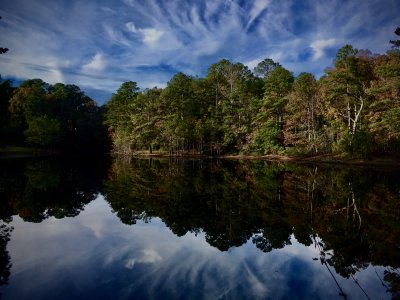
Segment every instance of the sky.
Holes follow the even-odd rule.
[[[346,44],[350,44],[359,49],[369,49],[375,53],[383,53],[390,49],[389,40],[396,38],[394,31],[400,24],[400,0],[210,0],[28,0],[15,0],[0,2],[0,47],[10,48],[7,53],[0,55],[0,74],[17,82],[25,79],[40,78],[51,84],[58,82],[77,85],[101,105],[108,100],[123,82],[135,80],[140,88],[164,87],[174,74],[180,72],[195,76],[205,76],[210,65],[224,58],[247,65],[251,70],[264,59],[269,57],[297,75],[301,72],[310,72],[319,78],[327,67],[331,66],[337,50]]]

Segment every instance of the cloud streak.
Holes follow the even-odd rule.
[[[124,0],[118,3],[110,0],[93,1],[59,0],[50,2],[43,0],[32,1],[16,0],[11,3],[5,2],[0,10],[0,31],[2,46],[11,50],[0,58],[0,70],[3,77],[26,78],[39,77],[51,83],[59,81],[78,84],[85,90],[99,89],[110,94],[116,90],[123,80],[135,80],[143,89],[155,83],[164,86],[176,71],[203,76],[210,64],[224,58],[247,63],[252,67],[265,58],[271,57],[296,74],[303,71],[311,72],[318,76],[331,64],[337,49],[347,43],[359,48],[368,48],[375,52],[385,52],[389,47],[388,41],[394,38],[393,31],[400,23],[400,4],[397,0],[345,1],[341,0],[303,1],[285,1],[255,0],[251,1],[227,0],[212,1],[176,0],[170,1],[152,0],[144,1]],[[33,70],[28,64],[42,66],[43,70]],[[150,69],[143,70],[143,66],[150,66],[154,72],[148,73]],[[102,102],[107,99],[96,99]],[[102,79],[95,76],[101,74]]]
[[[107,64],[104,58],[103,54],[99,53],[95,53],[97,54],[92,58],[90,62],[84,65],[82,69],[87,72],[100,72],[104,70]]]
[[[332,38],[324,40],[317,40],[312,42],[310,46],[314,51],[313,59],[314,61],[318,60],[322,57],[323,57],[325,53],[324,54],[325,49],[327,49],[334,46],[336,43],[336,39]]]

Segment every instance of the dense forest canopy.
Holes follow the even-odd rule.
[[[267,58],[258,64],[253,73],[244,64],[223,59],[211,65],[203,78],[179,73],[173,76],[165,88],[140,89],[135,81],[124,82],[104,107],[99,107],[75,85],[56,84],[50,85],[39,79],[27,80],[15,89],[8,80],[0,83],[0,126],[1,144],[33,145],[38,147],[79,151],[83,149],[107,149],[107,134],[111,139],[114,152],[129,155],[139,151],[160,151],[171,155],[186,154],[206,154],[210,155],[231,154],[280,154],[299,155],[346,154],[359,157],[367,157],[373,155],[394,155],[400,151],[400,51],[399,40],[390,41],[392,48],[385,54],[376,54],[347,45],[339,49],[332,65],[319,80],[309,73],[301,73],[297,76],[277,62]],[[399,27],[394,33],[400,34]]]
[[[394,154],[400,150],[400,50],[398,41],[391,41],[393,48],[383,55],[374,54],[367,50],[359,50],[347,44],[338,51],[332,67],[319,79],[308,73],[302,73],[295,77],[292,72],[269,58],[262,60],[252,73],[245,65],[224,59],[210,66],[204,78],[194,77],[179,73],[172,78],[164,89],[155,88],[140,91],[135,82],[125,82],[106,105],[106,123],[109,127],[115,152],[126,154],[148,149],[150,153],[155,149],[174,154],[192,153],[218,155],[222,153],[265,154],[303,154],[310,155],[343,153],[361,157]]]
[[[87,151],[104,151],[107,147],[108,141],[106,129],[103,123],[103,108],[97,106],[96,102],[90,98],[76,85],[57,83],[53,85],[48,84],[40,79],[31,79],[21,83],[19,87],[14,88],[9,80],[4,81],[0,83],[0,146],[11,145],[25,146],[30,145],[41,148],[78,152]]]

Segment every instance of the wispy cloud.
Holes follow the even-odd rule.
[[[323,40],[319,40],[313,41],[310,45],[310,46],[314,51],[313,60],[317,60],[324,56],[324,50],[328,48],[333,47],[337,42],[335,38],[331,38],[329,39]]]
[[[143,35],[143,42],[148,45],[151,46],[155,46],[157,42],[162,36],[165,33],[162,31],[158,30],[154,28],[148,28],[144,29],[140,29],[140,31]]]
[[[400,2],[395,0],[347,1],[340,0],[302,1],[285,0],[281,1],[262,0],[244,1],[234,0],[172,1],[150,0],[146,1],[124,0],[117,4],[109,0],[92,1],[58,0],[49,2],[44,0],[30,1],[16,0],[2,3],[0,27],[1,45],[11,50],[0,58],[0,68],[2,75],[23,78],[40,77],[51,83],[58,81],[77,84],[88,90],[98,89],[106,91],[110,94],[125,80],[135,80],[142,88],[157,83],[164,85],[177,70],[193,75],[204,75],[209,65],[223,58],[245,63],[252,67],[266,57],[272,58],[295,73],[306,71],[319,75],[330,65],[337,49],[347,43],[359,48],[368,48],[375,52],[385,52],[389,47],[388,41],[393,38],[393,31],[400,23]],[[41,65],[43,69],[34,69],[28,64]],[[102,78],[97,78],[98,73],[107,74]],[[142,66],[153,66],[145,71]]]
[[[246,26],[246,29],[248,29],[253,23],[266,9],[269,5],[271,1],[269,0],[255,0],[254,3],[254,4],[250,11],[249,16],[250,18]]]
[[[89,63],[86,64],[82,66],[83,71],[90,72],[100,72],[104,70],[107,64],[105,59],[104,58],[103,54],[99,53],[96,53]]]
[[[133,33],[137,33],[137,30],[135,24],[133,22],[129,22],[125,24],[126,27],[129,32]]]

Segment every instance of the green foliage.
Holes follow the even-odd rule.
[[[286,110],[290,117],[286,122],[285,131],[285,145],[295,145],[302,152],[307,154],[310,153],[315,154],[319,152],[323,147],[320,142],[324,133],[321,124],[324,112],[319,91],[319,86],[313,75],[308,73],[301,73],[296,80],[293,87],[293,90],[288,97],[288,100],[286,104]]]
[[[40,79],[25,80],[18,88],[12,88],[9,83],[5,82],[0,86],[0,96],[1,100],[0,111],[2,118],[0,125],[0,136],[4,137],[4,143],[23,146],[25,141],[30,144],[42,147],[48,147],[69,152],[98,151],[107,151],[108,140],[105,128],[102,123],[103,113],[94,100],[85,95],[78,86],[59,83],[52,85],[46,83]]]
[[[163,90],[156,89],[139,92],[135,82],[124,83],[107,105],[106,122],[112,135],[115,151],[129,154],[135,150],[156,149],[167,150],[172,155],[195,153],[218,155],[222,153],[250,153],[267,154],[292,153],[299,155],[312,155],[328,153],[343,153],[366,158],[373,153],[394,153],[400,144],[400,113],[399,109],[400,87],[400,57],[397,52],[392,51],[380,56],[372,54],[369,50],[359,50],[350,45],[344,45],[338,52],[334,61],[334,68],[328,69],[319,81],[310,73],[302,73],[295,79],[292,73],[271,59],[264,59],[254,70],[256,76],[242,64],[223,59],[211,65],[205,78],[194,78],[181,73],[176,74]]]
[[[287,100],[287,96],[291,90],[294,80],[293,74],[281,66],[279,66],[272,70],[267,78],[264,78],[265,86],[264,98],[258,104],[258,108],[253,121],[254,130],[250,144],[250,150],[263,154],[275,153],[283,148],[283,131],[285,115],[285,107]]]
[[[335,67],[349,67],[353,65],[355,61],[355,58],[358,52],[358,49],[352,48],[354,47],[348,44],[338,50],[338,52],[334,61]]]
[[[129,81],[122,84],[118,90],[106,104],[105,117],[104,124],[108,126],[111,133],[111,138],[113,143],[114,151],[127,154],[131,154],[131,140],[130,135],[132,128],[131,116],[135,108],[134,102],[138,93],[139,89],[136,82]]]
[[[269,76],[265,81],[265,92],[264,97],[276,97],[277,99],[281,99],[289,93],[292,87],[293,81],[294,83],[294,78],[292,73],[286,69],[280,66],[278,66],[272,71]]]
[[[270,58],[266,58],[257,65],[254,69],[254,73],[259,76],[261,76],[265,79],[269,78],[271,72],[278,67],[282,66],[279,63],[275,62],[271,59]]]
[[[395,153],[399,151],[400,131],[400,107],[399,103],[400,95],[400,55],[391,51],[387,55],[383,55],[376,58],[373,73],[374,71],[375,77],[371,85],[371,93],[374,98],[367,116],[369,131],[374,141],[378,151],[383,152]]]
[[[335,124],[335,128],[342,131],[337,131],[332,135],[336,136],[332,142],[336,149],[348,149],[344,151],[353,154],[353,141],[358,132],[366,131],[368,126],[373,122],[368,122],[369,116],[374,110],[374,104],[376,95],[373,87],[376,76],[374,72],[374,66],[378,59],[376,56],[372,55],[370,51],[364,50],[359,50],[347,45],[339,50],[335,63],[335,68],[327,71],[327,74],[321,81],[323,96],[327,101],[326,120],[331,124]],[[347,145],[343,145],[344,141]]]
[[[12,96],[13,90],[14,90],[11,85],[11,81],[7,80],[0,83],[0,146],[6,145],[6,144],[11,142],[18,138],[18,133],[14,131],[10,125],[11,121],[11,116],[8,108],[10,104],[10,100]]]
[[[28,123],[28,128],[25,132],[26,139],[29,144],[36,145],[43,147],[52,147],[58,143],[61,139],[61,135],[60,124],[56,119],[50,119],[46,115],[38,117],[32,118]]]
[[[135,113],[131,115],[131,119],[133,126],[131,134],[131,137],[134,143],[148,148],[151,155],[152,151],[153,145],[160,143],[160,131],[159,124],[160,118],[158,105],[159,105],[161,90],[156,88],[146,90],[146,91],[142,93],[137,95],[135,102]]]
[[[268,120],[263,125],[258,131],[256,131],[250,145],[250,151],[260,154],[265,154],[278,153],[284,149],[279,145],[279,135],[280,131],[275,122]]]
[[[43,114],[49,113],[49,107],[46,103],[48,93],[48,84],[44,82],[40,79],[25,80],[16,91],[10,101],[9,109],[15,118],[19,118],[21,121],[21,123],[26,122],[35,117],[37,117]]]
[[[119,128],[126,129],[130,129],[130,109],[132,108],[132,104],[138,94],[139,89],[137,86],[136,82],[129,81],[122,84],[121,86],[108,102],[107,101],[106,107],[105,124],[115,129]]]
[[[366,158],[370,155],[373,149],[373,141],[371,136],[368,131],[362,130],[364,131],[361,131],[357,132],[353,138],[351,146],[352,146],[351,150],[352,154],[354,154],[361,157]]]

